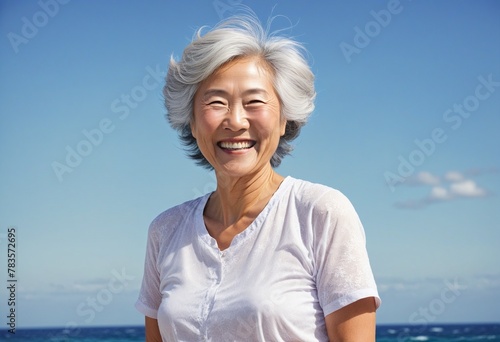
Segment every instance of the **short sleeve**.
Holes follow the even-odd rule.
[[[146,316],[157,319],[158,308],[160,307],[162,297],[160,291],[160,277],[157,265],[158,254],[159,250],[159,236],[155,219],[150,226],[148,232],[144,270],[141,288],[139,293],[139,297],[135,304],[137,310]]]
[[[314,256],[316,283],[319,301],[325,316],[362,298],[374,297],[378,308],[381,302],[371,268],[366,248],[365,232],[358,216],[350,201],[339,191],[331,189],[318,197],[313,209],[312,217],[314,229]]]

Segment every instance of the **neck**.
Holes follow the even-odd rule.
[[[238,178],[233,178],[222,175],[216,173],[217,181],[217,189],[211,197],[209,203],[209,212],[206,213],[225,227],[229,227],[242,219],[254,219],[264,208],[283,180],[282,176],[278,174],[269,166],[258,173]]]

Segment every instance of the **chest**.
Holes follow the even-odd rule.
[[[285,334],[300,327],[309,330],[321,329],[322,311],[318,303],[311,252],[301,238],[290,234],[284,234],[274,227],[271,233],[251,234],[245,239],[236,239],[229,249],[220,251],[216,243],[209,245],[200,241],[168,254],[160,268],[162,301],[158,318],[161,326],[169,327],[179,335],[184,330],[187,339],[193,336],[217,336],[222,340],[259,340],[255,334],[264,334],[268,340],[276,338],[271,333]],[[283,340],[290,340],[293,336],[284,336]]]

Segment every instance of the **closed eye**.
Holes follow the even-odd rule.
[[[208,105],[218,105],[225,106],[226,104],[221,101],[211,101],[213,102],[209,102]]]
[[[265,104],[266,102],[261,100],[255,99],[256,100],[251,100],[247,102],[247,105],[252,105]]]

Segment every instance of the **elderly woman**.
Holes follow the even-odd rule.
[[[314,77],[302,53],[302,46],[290,39],[266,34],[254,17],[231,18],[203,35],[199,32],[193,42],[186,48],[180,61],[171,60],[164,90],[169,122],[178,131],[192,158],[198,163],[215,171],[217,186],[215,191],[167,210],[154,219],[149,229],[144,276],[136,308],[146,316],[146,338],[150,341],[329,341],[375,341],[375,312],[380,302],[366,250],[364,230],[352,205],[342,193],[329,187],[279,175],[274,169],[291,150],[290,141],[296,138],[314,107]]]

